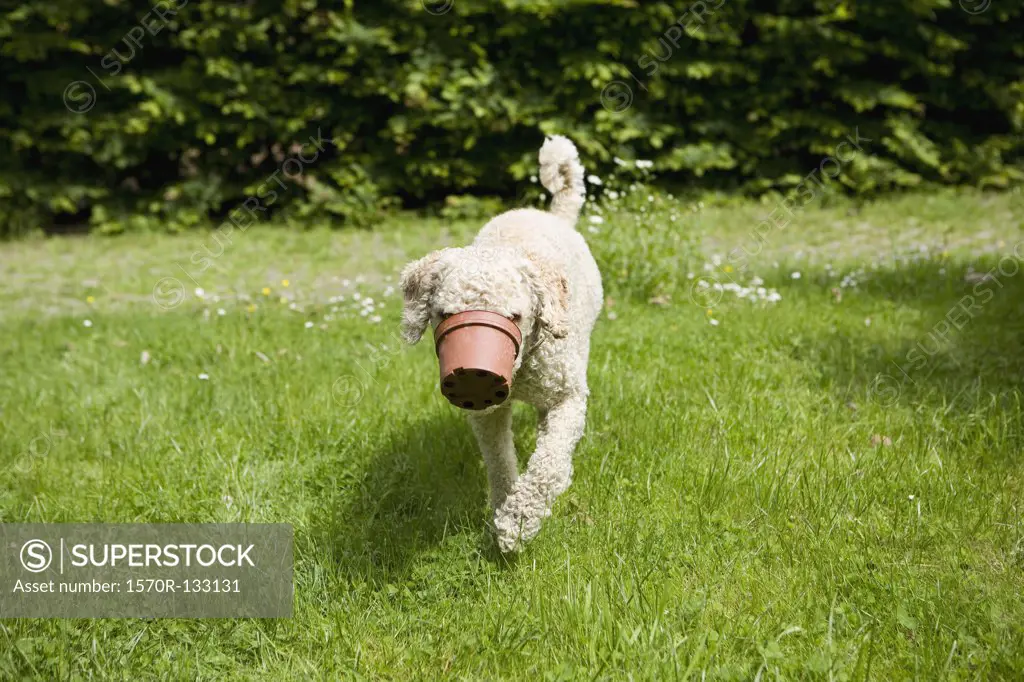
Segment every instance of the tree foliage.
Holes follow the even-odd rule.
[[[678,183],[759,192],[794,188],[854,133],[867,141],[832,180],[846,191],[862,194],[934,183],[1005,187],[1021,180],[1024,121],[1024,6],[993,0],[702,0],[693,3],[622,0],[252,0],[161,0],[154,5],[126,0],[24,2],[0,14],[0,75],[6,95],[0,102],[0,232],[9,234],[72,215],[99,230],[152,229],[179,230],[227,216],[268,186],[277,187],[275,200],[256,215],[362,224],[390,204],[420,205],[453,194],[513,194],[517,183],[535,171],[535,154],[544,132],[572,135],[594,169],[619,157],[652,159],[660,177]]]

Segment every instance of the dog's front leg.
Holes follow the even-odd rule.
[[[504,503],[518,476],[517,463],[512,431],[512,410],[510,405],[504,405],[485,412],[472,414],[468,417],[484,459],[488,474],[490,489],[490,502],[492,514]]]
[[[539,531],[542,519],[549,515],[555,499],[568,488],[571,481],[573,452],[584,431],[586,408],[586,397],[572,397],[552,407],[543,418],[538,430],[537,447],[528,464],[527,469],[518,479],[504,503],[496,512],[495,519],[499,546],[503,552],[517,551]]]

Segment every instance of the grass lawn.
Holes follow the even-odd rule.
[[[758,239],[753,230],[776,206],[723,200],[696,206],[643,190],[602,208],[603,223],[582,223],[604,273],[608,303],[594,334],[588,430],[575,455],[575,480],[536,540],[519,557],[502,558],[488,533],[484,467],[463,417],[440,396],[431,344],[399,347],[397,271],[405,261],[440,246],[465,242],[482,221],[398,217],[374,231],[293,231],[261,225],[236,234],[202,273],[189,259],[204,244],[217,254],[211,235],[41,239],[0,245],[0,522],[283,522],[295,525],[295,617],[281,620],[0,620],[0,679],[792,679],[1019,679],[1024,666],[1024,271],[1024,195],[964,193],[901,197],[861,206],[843,202],[809,206]],[[519,405],[516,432],[521,462],[531,452],[536,417]]]

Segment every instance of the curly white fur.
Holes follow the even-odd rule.
[[[517,551],[539,531],[542,519],[549,515],[556,497],[569,487],[572,475],[572,454],[584,430],[588,390],[586,374],[591,332],[604,301],[600,274],[584,239],[574,228],[585,197],[584,171],[573,143],[562,135],[547,138],[539,153],[541,182],[553,195],[550,213],[529,208],[507,211],[485,224],[470,247],[442,249],[406,266],[401,276],[404,295],[403,334],[411,344],[418,341],[430,323],[435,326],[446,316],[468,310],[489,310],[513,319],[522,331],[524,341],[514,366],[510,398],[533,404],[541,414],[537,445],[524,473],[518,474],[512,435],[511,402],[467,415],[486,462],[497,541],[502,551]]]
[[[576,146],[565,136],[554,136],[546,139],[539,153],[540,173],[541,183],[553,196],[550,212],[575,223],[585,200],[584,169],[580,162]]]

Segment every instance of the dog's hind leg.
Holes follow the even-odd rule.
[[[485,412],[470,414],[468,418],[482,452],[487,470],[490,488],[490,502],[492,513],[504,503],[518,476],[517,462],[512,432],[512,411],[510,403]]]
[[[505,552],[518,550],[539,531],[542,519],[549,515],[555,499],[570,486],[572,475],[572,457],[574,450],[584,431],[586,410],[586,398],[573,396],[554,406],[544,414],[538,430],[537,447],[528,464],[527,469],[518,479],[495,517],[499,546]]]

